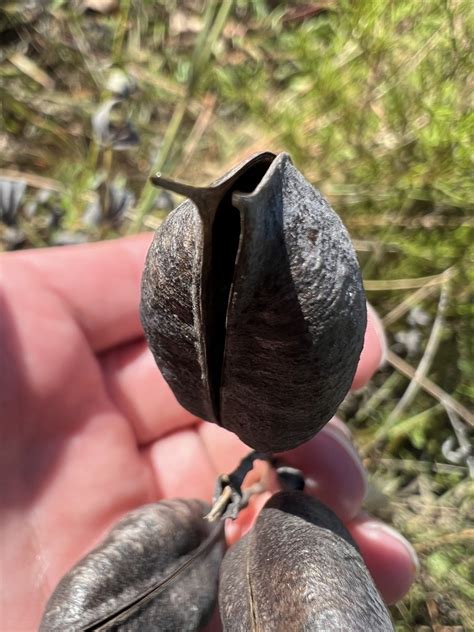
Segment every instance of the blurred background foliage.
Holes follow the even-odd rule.
[[[472,50],[474,14],[470,0],[386,0],[287,2],[272,0],[173,1],[129,0],[6,0],[0,6],[0,81],[2,126],[0,132],[0,239],[4,250],[72,244],[156,228],[179,199],[148,184],[148,175],[158,170],[193,183],[208,182],[251,153],[262,149],[287,150],[303,173],[328,197],[350,230],[362,266],[368,297],[383,317],[390,348],[385,365],[367,388],[348,397],[340,413],[350,423],[371,476],[366,508],[395,525],[412,541],[422,561],[418,582],[405,600],[392,609],[398,630],[473,631],[473,569],[468,557],[473,550],[474,457],[472,452],[473,346],[473,169]]]

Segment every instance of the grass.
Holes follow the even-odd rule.
[[[0,178],[28,186],[8,222],[0,225],[3,248],[43,246],[109,237],[156,227],[177,200],[165,197],[148,185],[147,176],[156,169],[194,183],[208,181],[254,150],[287,150],[303,173],[323,191],[347,224],[359,254],[369,299],[384,317],[390,348],[388,363],[362,392],[349,397],[341,412],[353,429],[371,476],[372,492],[366,503],[371,511],[388,519],[412,541],[421,558],[420,578],[408,597],[392,610],[399,630],[474,630],[469,605],[473,598],[468,553],[472,548],[472,458],[468,442],[472,427],[473,370],[472,341],[473,240],[472,61],[474,14],[468,0],[389,1],[281,3],[259,0],[123,2],[111,13],[80,12],[64,0],[52,0],[42,9],[40,3],[5,2],[0,11],[0,29],[4,41],[0,69],[2,116]],[[119,92],[121,101],[110,111],[112,125],[94,133],[93,116]],[[83,220],[92,207],[96,212],[93,223]]]

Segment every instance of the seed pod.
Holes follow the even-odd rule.
[[[40,632],[70,632],[108,629],[145,632],[150,630],[170,631],[182,630],[188,632],[201,629],[212,613],[217,595],[217,580],[224,549],[223,530],[214,537],[213,527],[201,517],[209,508],[206,503],[196,500],[172,500],[144,506],[127,514],[110,532],[104,542],[85,557],[61,580],[48,602],[40,627]]]
[[[251,630],[271,630],[275,632],[294,630],[317,632],[394,632],[391,619],[351,537],[337,517],[320,502],[302,492],[279,492],[269,500],[260,514],[253,529],[227,551],[222,564],[219,583],[219,606],[224,632],[247,632]]]
[[[311,438],[334,414],[351,385],[361,351],[366,323],[366,308],[359,267],[348,234],[334,211],[293,165],[288,155],[263,153],[248,160],[208,188],[194,188],[156,176],[154,183],[191,197],[172,212],[158,230],[148,253],[142,284],[141,318],[146,336],[157,363],[179,402],[196,416],[217,423],[237,434],[244,442],[255,449],[267,452],[288,450]]]

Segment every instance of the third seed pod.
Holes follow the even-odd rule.
[[[141,318],[147,339],[159,367],[179,402],[196,416],[214,422],[236,433],[242,441],[258,451],[273,452],[288,450],[312,438],[335,413],[351,385],[362,348],[366,322],[366,305],[358,262],[346,229],[324,198],[293,165],[288,155],[265,152],[254,156],[208,187],[191,187],[157,176],[153,182],[190,198],[175,209],[158,229],[148,254],[142,284]]]
[[[110,630],[126,632],[146,632],[158,630],[162,632],[195,632],[202,629],[211,616],[217,596],[217,581],[224,548],[223,530],[217,530],[201,517],[210,509],[203,501],[189,499],[173,499],[142,506],[129,512],[113,527],[104,540],[84,557],[62,578],[48,601],[38,632],[89,632],[101,630]]]

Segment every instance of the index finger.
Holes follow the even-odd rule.
[[[33,283],[38,284],[55,293],[81,328],[94,351],[99,352],[143,336],[139,315],[141,277],[146,254],[152,238],[152,233],[145,233],[140,235],[102,242],[44,249],[21,251],[4,255],[4,263],[8,265],[21,265],[25,274],[31,274]]]

